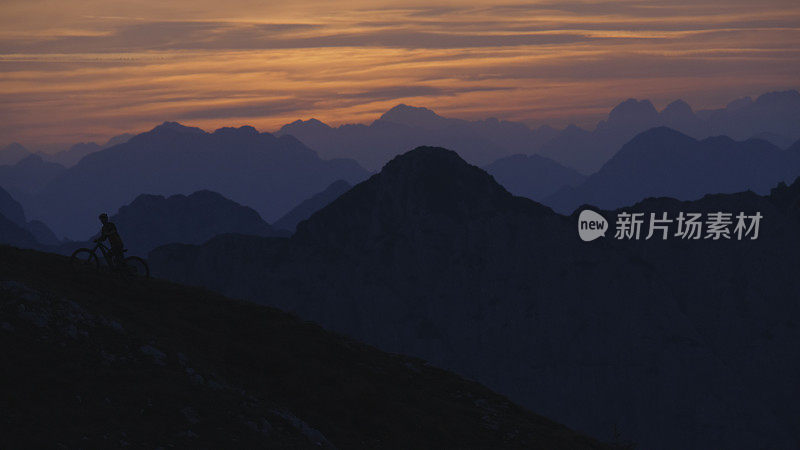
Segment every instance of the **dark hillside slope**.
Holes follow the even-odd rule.
[[[292,238],[281,240],[243,236],[219,236],[199,246],[169,245],[149,253],[152,271],[164,277],[277,307],[388,351],[417,356],[482,383],[529,408],[600,439],[609,439],[618,433],[648,449],[712,449],[795,448],[800,436],[797,381],[800,377],[800,304],[800,238],[796,207],[800,182],[778,188],[780,208],[771,197],[742,192],[680,204],[657,199],[633,207],[644,212],[682,211],[762,213],[759,240],[682,240],[618,241],[610,231],[606,238],[583,243],[576,233],[577,217],[561,216],[534,201],[513,196],[484,171],[465,162],[454,151],[421,147],[394,158],[377,174],[359,184],[300,224]],[[614,229],[614,212],[603,212]]]
[[[156,280],[130,284],[102,274],[71,274],[65,257],[0,246],[0,344],[3,350],[0,391],[0,448],[108,448],[130,446],[137,448],[175,447],[188,448],[523,448],[562,449],[605,448],[601,444],[521,408],[481,386],[413,358],[389,354],[345,338],[274,309],[229,299],[203,290]]]

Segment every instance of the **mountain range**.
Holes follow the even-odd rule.
[[[168,197],[157,195],[142,194],[129,204],[121,206],[110,218],[117,228],[130,255],[146,256],[148,252],[161,245],[173,243],[201,244],[217,235],[231,233],[256,236],[289,236],[291,232],[274,228],[264,221],[256,211],[230,200],[215,192],[203,190],[187,195],[178,194]],[[100,224],[98,220],[93,236],[77,241],[60,241],[46,225],[39,221],[27,221],[21,204],[0,187],[0,218],[2,222],[0,229],[0,244],[40,250],[69,255],[78,248],[95,246],[92,240],[99,232]],[[333,185],[338,185],[345,182],[337,182]]]
[[[0,149],[0,166],[5,165],[11,165],[15,164],[24,158],[31,154],[25,147],[18,143],[12,143]]]
[[[764,217],[759,240],[701,241],[621,241],[608,237],[587,244],[576,234],[577,216],[563,216],[531,200],[511,195],[484,171],[463,161],[455,152],[425,146],[392,159],[381,172],[360,183],[298,225],[290,239],[222,235],[200,245],[166,245],[149,253],[152,272],[179,282],[205,286],[225,294],[275,306],[388,351],[418,356],[482,383],[569,426],[605,440],[619,434],[649,449],[790,448],[798,442],[800,358],[796,350],[800,344],[800,283],[796,273],[800,266],[800,182],[780,185],[765,197],[751,192],[708,196],[693,203],[664,198],[647,200],[630,208],[646,212],[760,212]],[[610,219],[623,211],[599,211]]]
[[[0,385],[0,448],[259,448],[282,449],[524,448],[597,450],[619,448],[603,444],[522,408],[481,385],[435,367],[419,359],[384,353],[281,311],[158,280],[129,283],[104,273],[73,273],[66,257],[0,246],[0,345],[3,349],[3,381]]]
[[[725,135],[737,140],[756,138],[768,141],[783,149],[800,138],[800,93],[796,90],[767,92],[755,99],[744,97],[731,101],[723,108],[694,111],[684,100],[675,100],[659,112],[649,100],[626,99],[613,108],[606,119],[599,122],[592,131],[571,124],[561,131],[546,125],[533,129],[522,123],[491,118],[472,121],[443,117],[428,108],[400,104],[390,109],[369,125],[353,124],[332,127],[316,119],[300,120],[285,125],[275,132],[275,136],[292,135],[319,153],[323,159],[352,158],[371,171],[377,170],[394,156],[420,145],[438,145],[456,150],[470,163],[485,166],[498,159],[517,154],[540,154],[587,175],[595,172],[626,142],[639,133],[651,128],[662,126],[674,129],[697,139]],[[125,142],[134,135],[127,133],[113,137],[104,144],[78,143],[66,150],[53,154],[39,154],[47,161],[70,167],[89,154]],[[32,153],[16,142],[0,150],[0,165],[13,165]]]
[[[324,158],[353,158],[369,170],[377,170],[395,155],[421,145],[438,145],[456,149],[467,159],[481,165],[490,163],[499,157],[517,153],[528,153],[533,151],[537,146],[556,134],[556,130],[546,126],[534,131],[522,124],[492,118],[478,121],[444,118],[425,108],[401,104],[390,109],[369,125],[355,124],[333,128],[315,119],[305,121],[299,120],[284,126],[274,134],[281,136],[292,135],[316,150]],[[508,149],[518,149],[515,153]]]
[[[252,127],[223,128],[211,133],[169,122],[131,138],[127,142],[87,155],[78,164],[67,169],[23,203],[28,214],[48,224],[60,235],[72,238],[83,238],[95,230],[98,212],[112,211],[143,193],[157,195],[186,194],[204,189],[213,190],[236,202],[254,208],[266,220],[273,220],[283,215],[303,200],[322,190],[335,180],[343,179],[352,183],[365,179],[368,173],[352,160],[322,160],[314,152],[291,136],[276,137],[268,133],[260,133]]]
[[[18,202],[6,191],[0,186],[0,244],[7,244],[25,248],[40,248],[44,245],[58,245],[59,241],[53,232],[43,222],[36,220],[28,221],[25,215],[22,205]]]
[[[51,154],[39,154],[47,161],[57,163],[67,167],[71,167],[78,163],[82,158],[92,153],[127,142],[135,134],[129,133],[126,133],[114,136],[103,144],[98,144],[94,142],[84,142],[75,144],[65,150]]]
[[[39,192],[49,183],[64,172],[66,168],[59,164],[45,161],[39,154],[32,154],[25,157],[13,165],[0,165],[0,186],[19,197],[29,197]]]
[[[748,190],[765,194],[780,181],[791,181],[800,175],[800,152],[792,149],[783,150],[764,140],[752,139],[737,141],[725,136],[706,138],[700,141],[669,128],[659,127],[641,133],[627,143],[597,172],[578,185],[562,187],[559,191],[544,199],[544,203],[562,213],[569,213],[582,204],[589,204],[605,209],[616,208],[632,204],[649,197],[672,197],[682,200],[695,200],[708,193],[730,193]]]
[[[132,254],[146,256],[148,252],[159,246],[170,243],[202,244],[216,235],[228,233],[236,233],[257,236],[277,236],[281,235],[262,219],[256,211],[232,201],[215,192],[204,190],[187,196],[179,194],[168,197],[157,195],[140,195],[130,204],[120,207],[117,213],[110,217],[122,236],[126,247]]]
[[[130,133],[124,133],[111,138],[103,144],[98,144],[94,142],[83,142],[72,145],[68,149],[59,151],[54,153],[32,152],[19,143],[12,143],[0,150],[0,166],[7,165],[14,165],[23,159],[33,155],[37,155],[47,162],[55,163],[66,167],[70,167],[74,165],[85,156],[91,153],[125,142],[134,135]]]
[[[567,187],[576,187],[585,181],[586,177],[580,173],[562,165],[548,158],[537,155],[525,155],[519,154],[499,159],[483,168],[512,194],[532,199],[537,201],[541,201],[554,194],[561,189]]]
[[[748,97],[732,101],[724,108],[694,112],[689,104],[677,99],[659,112],[649,100],[627,99],[613,108],[606,119],[598,123],[594,130],[586,130],[572,124],[560,131],[548,126],[532,129],[522,123],[492,119],[471,121],[441,117],[430,109],[399,104],[368,125],[346,125],[332,127],[315,119],[295,121],[280,128],[275,135],[293,135],[318,152],[323,158],[340,157],[353,158],[369,170],[377,170],[394,156],[420,145],[434,145],[453,149],[473,165],[484,166],[498,159],[517,154],[539,154],[587,175],[596,172],[625,143],[638,134],[651,128],[666,126],[698,139],[726,134],[739,141],[755,137],[767,140],[782,148],[800,138],[800,93],[794,90],[762,94],[754,100]]]
[[[298,223],[308,218],[314,213],[330,203],[352,187],[349,183],[343,180],[337,180],[321,192],[316,194],[302,202],[273,224],[274,228],[278,230],[286,230],[293,233]]]

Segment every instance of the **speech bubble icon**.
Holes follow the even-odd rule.
[[[581,239],[586,242],[592,241],[600,237],[605,237],[605,234],[608,228],[608,223],[603,216],[591,210],[586,209],[580,212],[578,219],[578,232]]]

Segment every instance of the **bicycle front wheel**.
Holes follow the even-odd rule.
[[[91,249],[85,248],[80,248],[71,254],[70,263],[73,270],[82,272],[89,271],[97,271],[99,268],[99,262],[97,256]]]
[[[139,257],[132,256],[124,259],[128,274],[135,277],[149,278],[149,268],[145,260]]]

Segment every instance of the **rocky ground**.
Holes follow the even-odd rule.
[[[385,353],[329,332],[277,310],[233,300],[202,290],[159,281],[124,282],[104,273],[74,274],[63,257],[0,246],[0,346],[3,356],[0,390],[0,448],[391,448],[605,448],[604,445],[521,408],[480,385],[431,366],[422,360]]]

